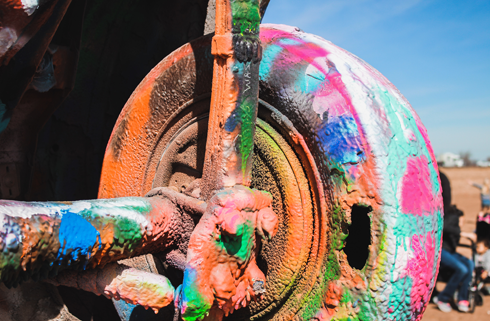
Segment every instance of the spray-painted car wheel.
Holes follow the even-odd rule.
[[[288,26],[262,25],[261,36],[264,49],[260,70],[260,100],[254,158],[253,187],[272,192],[274,199],[274,209],[280,218],[280,230],[276,237],[263,245],[259,265],[267,277],[267,294],[264,300],[251,305],[249,310],[236,312],[232,319],[260,319],[269,320],[349,318],[363,320],[386,319],[420,319],[430,297],[438,267],[441,235],[442,203],[436,162],[425,129],[409,104],[391,83],[365,62],[325,40]],[[205,37],[179,48],[154,68],[136,89],[121,113],[106,151],[99,194],[101,198],[143,195],[153,187],[166,186],[182,191],[201,175],[205,150],[213,61],[210,51],[211,37]]]

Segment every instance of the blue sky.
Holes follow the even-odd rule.
[[[421,118],[427,129],[436,154],[448,151],[456,153],[469,151],[475,160],[490,158],[490,0],[468,0],[464,1],[444,0],[271,0],[263,21],[265,23],[278,23],[296,26],[306,32],[316,34],[353,53],[377,69],[393,83],[409,101]]]

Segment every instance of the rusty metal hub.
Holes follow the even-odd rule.
[[[272,193],[274,212],[279,216],[279,232],[272,240],[264,243],[258,262],[260,268],[266,275],[267,293],[264,300],[251,304],[249,311],[237,311],[233,316],[234,320],[240,316],[245,318],[266,317],[269,313],[286,318],[292,317],[300,309],[302,294],[312,291],[318,274],[322,256],[318,252],[326,249],[325,236],[320,233],[320,209],[314,177],[310,177],[314,170],[306,156],[305,146],[294,142],[294,129],[284,116],[263,101],[260,105],[254,144],[252,187]],[[160,132],[147,163],[144,185],[150,188],[166,186],[183,193],[195,179],[201,178],[207,137],[209,96],[205,96],[183,105]]]

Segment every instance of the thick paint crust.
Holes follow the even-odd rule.
[[[289,101],[293,103],[284,109],[300,109],[302,114],[296,126],[309,140],[309,146],[318,146],[325,154],[315,156],[323,174],[339,173],[341,180],[335,180],[335,176],[324,176],[325,181],[334,178],[333,206],[339,209],[340,216],[333,224],[349,223],[351,207],[356,204],[372,207],[370,256],[363,271],[353,269],[349,266],[341,245],[333,253],[340,263],[340,271],[326,277],[325,296],[311,299],[322,306],[317,315],[318,319],[402,319],[419,320],[430,298],[438,268],[441,234],[442,202],[437,167],[426,131],[414,110],[394,86],[373,68],[355,56],[316,36],[305,34],[294,28],[283,26],[263,25],[261,35],[264,50],[260,73],[262,83],[280,96],[270,97],[270,101]],[[335,238],[345,238],[340,231],[331,236],[334,245]],[[305,135],[305,129],[313,134]]]
[[[194,225],[188,215],[180,209],[184,208],[191,213],[197,211],[203,213],[206,203],[169,190],[160,189],[152,192],[152,198],[140,197],[83,201],[68,203],[53,203],[0,201],[0,280],[8,286],[15,286],[19,283],[30,278],[37,280],[56,275],[59,271],[67,268],[80,271],[98,266],[102,267],[108,263],[143,253],[180,250],[182,246],[186,247]]]
[[[172,303],[174,298],[174,289],[169,280],[164,276],[139,270],[115,263],[106,266],[102,269],[98,268],[83,272],[71,271],[64,271],[55,277],[47,280],[46,281],[57,286],[63,285],[73,287],[118,300],[122,300],[131,304],[137,304],[147,308],[151,308],[157,313],[162,308]]]
[[[207,210],[194,231],[190,240],[183,283],[180,289],[178,304],[183,320],[190,321],[199,320],[208,315],[212,307],[223,311],[225,316],[242,307],[246,307],[250,301],[260,298],[265,291],[265,276],[256,264],[256,256],[258,247],[256,233],[263,238],[271,238],[277,233],[278,223],[277,217],[271,208],[272,197],[268,193],[250,189],[242,186],[220,191],[210,201]]]
[[[260,69],[260,98],[274,107],[296,127],[292,137],[305,143],[318,170],[317,177],[328,208],[317,216],[322,220],[311,222],[314,226],[328,224],[327,232],[323,232],[329,243],[321,254],[322,266],[311,288],[292,298],[285,298],[276,314],[280,320],[281,311],[289,311],[298,318],[308,320],[314,317],[321,319],[385,320],[400,319],[419,320],[428,302],[434,284],[439,262],[442,221],[442,201],[436,161],[425,129],[412,107],[391,83],[372,67],[353,55],[325,40],[288,26],[261,25],[261,38],[263,53]],[[106,197],[141,194],[145,186],[150,185],[154,166],[146,163],[163,123],[181,108],[183,103],[210,92],[213,58],[210,52],[211,38],[203,38],[189,45],[185,45],[163,61],[151,72],[134,93],[118,120],[121,124],[126,122],[126,129],[114,132],[105,158],[99,195]],[[362,271],[351,267],[343,250],[353,205],[369,207],[371,242],[368,259]],[[268,283],[280,288],[285,284],[304,284],[303,274],[297,273],[294,280],[274,280]],[[271,318],[271,314],[259,313],[258,317]],[[291,266],[309,263],[297,260]],[[185,81],[171,81],[176,77]]]

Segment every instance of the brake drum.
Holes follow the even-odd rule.
[[[261,25],[263,56],[260,68],[260,99],[254,150],[253,187],[271,192],[274,198],[274,210],[279,215],[280,228],[277,236],[262,245],[259,266],[267,278],[267,291],[265,299],[233,314],[230,319],[270,320],[315,319],[391,320],[396,319],[419,320],[428,303],[438,269],[442,226],[442,200],[437,165],[425,128],[411,106],[392,84],[377,71],[359,58],[323,39],[287,25]],[[181,192],[202,175],[212,79],[213,57],[210,52],[211,36],[206,36],[181,47],[159,63],[138,86],[120,114],[106,150],[101,178],[99,198],[145,195],[152,187],[167,186]]]

